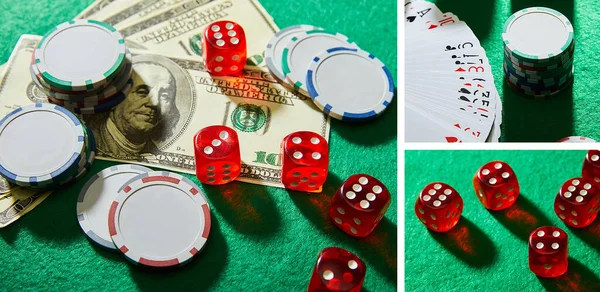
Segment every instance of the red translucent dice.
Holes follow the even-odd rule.
[[[225,21],[217,21],[212,23],[207,26],[203,33],[202,50],[203,57],[207,71],[214,75],[235,75],[241,71],[246,63],[247,55],[246,38],[243,28],[238,24],[232,21],[223,20]]]
[[[289,189],[308,192],[317,190],[322,187],[327,177],[329,159],[328,146],[327,142],[323,137],[316,133],[307,131],[299,131],[284,137],[281,143],[282,170],[281,175],[281,179],[284,186]]]
[[[585,227],[589,225],[596,219],[600,205],[600,190],[590,179],[578,178],[574,178],[564,182],[555,198],[554,207],[555,212],[564,223],[572,227],[579,228]]]
[[[546,226],[538,228],[531,233],[529,239],[529,269],[538,276],[548,278],[557,277],[564,274],[567,270],[568,264],[568,237],[566,233],[558,227],[550,226]]]
[[[473,179],[473,183],[476,195],[485,208],[492,210],[500,210],[508,208],[514,204],[520,193],[519,183],[515,174],[511,167],[507,163],[500,161],[493,161],[484,165],[478,170]]]
[[[338,291],[357,292],[361,290],[366,271],[366,266],[362,260],[352,253],[344,249],[335,247],[330,247],[324,249],[320,252],[309,283],[307,291],[312,292]]]
[[[363,237],[369,235],[379,223],[390,205],[391,197],[386,187],[378,180],[370,175],[362,174],[356,174],[348,178],[342,185],[335,194],[329,207],[329,214],[334,223],[342,230],[352,236]]]
[[[204,128],[197,133],[194,138],[195,157],[196,177],[203,183],[215,185],[225,184],[237,178],[241,170],[241,161],[239,141],[237,133],[229,127],[217,125]]]
[[[583,165],[582,170],[582,177],[588,179],[593,180],[596,184],[600,183],[600,150],[589,150],[586,155]]]
[[[437,232],[444,232],[449,230],[455,226],[460,219],[464,206],[462,198],[456,190],[447,184],[440,182],[435,182],[426,186],[420,193],[415,204],[415,213],[421,222],[428,228]]]

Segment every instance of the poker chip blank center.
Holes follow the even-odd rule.
[[[108,31],[93,25],[80,25],[76,26],[72,26],[58,33],[46,42],[43,53],[44,61],[50,74],[62,80],[81,79],[88,79],[97,76],[99,72],[106,72],[113,67],[122,52],[120,47],[115,45],[114,37]]]
[[[73,141],[78,140],[73,130],[73,123],[55,112],[42,110],[36,110],[24,114],[10,121],[2,131],[0,138],[0,151],[3,155],[0,158],[0,164],[8,170],[19,175],[26,176],[38,176],[50,173],[58,169],[71,159],[75,151]],[[51,149],[51,154],[47,151]]]
[[[118,226],[128,249],[137,251],[143,255],[151,255],[156,258],[170,258],[174,255],[190,250],[192,245],[202,232],[204,219],[199,211],[198,206],[191,197],[180,189],[167,185],[152,185],[154,186],[141,188],[125,200],[118,215]]]
[[[511,23],[507,29],[507,34],[506,38],[510,41],[511,46],[518,49],[522,53],[530,55],[546,55],[561,49],[569,39],[569,33],[563,21],[557,15],[544,11],[540,10],[538,11],[532,11],[519,16]]]
[[[381,103],[380,97],[384,95],[385,90],[387,88],[387,78],[381,69],[374,66],[371,60],[365,58],[354,54],[337,54],[329,57],[323,60],[315,71],[315,86],[320,95],[329,97],[326,102],[333,107],[343,107],[346,112],[365,112],[377,105]]]

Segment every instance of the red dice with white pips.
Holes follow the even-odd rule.
[[[344,249],[335,247],[330,247],[324,249],[320,252],[313,271],[307,290],[309,292],[343,291],[350,292],[357,292],[361,291],[366,272],[366,265],[358,256]]]
[[[282,167],[281,174],[281,179],[282,183],[286,188],[294,190],[311,192],[319,190],[326,180],[328,172],[329,155],[328,150],[328,143],[322,136],[316,133],[308,131],[299,131],[290,134],[282,139],[281,146]]]
[[[205,184],[218,185],[224,184],[235,180],[239,175],[241,171],[241,158],[239,141],[237,133],[232,129],[226,126],[217,125],[203,128],[194,136],[194,147],[196,174],[198,180]]]
[[[391,198],[389,191],[381,181],[367,174],[356,174],[348,178],[342,185],[335,194],[329,207],[329,214],[334,224],[349,235],[359,237],[364,237],[370,234],[379,224],[390,204]]]
[[[593,182],[593,180],[582,178],[573,178],[564,183],[559,190],[554,202],[554,210],[558,217],[566,224],[575,228],[582,228],[588,226],[596,219],[600,206],[600,189]]]
[[[473,180],[474,189],[478,199],[480,200],[484,207],[490,210],[500,210],[508,208],[514,204],[520,193],[520,187],[515,173],[507,163],[500,161],[492,161],[482,166],[475,174]]]
[[[428,228],[437,232],[444,232],[453,228],[458,222],[461,216],[463,209],[463,200],[457,191],[446,183],[440,182],[435,182],[427,185],[420,193],[416,201],[414,209],[416,215],[423,224]]]
[[[546,226],[535,229],[530,235],[529,240],[529,269],[538,276],[548,278],[553,278],[564,274],[568,268],[568,235],[560,228],[552,226]]]
[[[223,21],[217,21],[210,24],[206,27],[203,33],[202,54],[207,71],[214,75],[225,76],[238,75],[244,67],[247,57],[246,37],[243,28],[238,24],[232,21],[225,20]]]

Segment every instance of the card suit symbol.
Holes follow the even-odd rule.
[[[410,23],[414,22],[415,18],[416,20],[416,16],[410,16],[406,18],[408,20],[406,21]]]
[[[447,46],[446,47],[446,51],[452,50],[456,50],[456,47],[453,47],[449,45]]]
[[[446,141],[449,143],[460,143],[463,142],[456,137],[445,137]]]
[[[488,112],[488,110],[484,108],[476,108],[479,110],[486,112]]]
[[[467,94],[471,94],[471,91],[468,90],[464,88],[462,88],[458,91],[461,93]]]
[[[465,86],[469,87],[473,85],[470,83],[465,83],[464,86]]]
[[[466,70],[461,67],[459,67],[459,68],[454,71],[456,72],[466,72]]]
[[[481,84],[477,84],[477,87],[482,88],[483,88],[485,87]]]
[[[455,127],[459,129],[462,129],[460,125],[461,124],[456,123],[458,124],[454,124],[454,128]]]
[[[432,25],[434,24],[430,25],[428,29],[430,29],[428,30],[434,29],[438,27],[437,25]]]

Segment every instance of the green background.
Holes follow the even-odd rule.
[[[553,211],[554,198],[562,184],[569,179],[581,176],[581,169],[586,151],[405,151],[405,158],[405,271],[405,291],[544,291],[600,291],[600,218],[584,229],[568,228]],[[531,231],[544,225],[554,225],[566,231],[569,237],[569,267],[566,275],[553,279],[538,278],[528,268],[528,238]],[[419,193],[428,183],[442,181],[454,187],[464,200],[464,209],[461,219],[454,228],[445,233],[430,232],[417,218],[413,209]],[[472,183],[473,176],[482,165],[493,160],[506,161],[516,173],[521,189],[521,193],[515,204],[507,209],[499,211],[487,211],[476,197]]]
[[[355,253],[368,265],[364,291],[394,291],[397,285],[397,109],[394,101],[385,114],[373,122],[359,125],[345,124],[333,119],[330,140],[330,172],[322,194],[308,194],[236,182],[220,187],[203,186],[211,207],[213,224],[206,248],[187,266],[169,271],[150,271],[130,264],[119,254],[103,250],[88,241],[78,225],[75,210],[78,193],[90,174],[72,186],[54,193],[33,211],[11,225],[0,230],[0,291],[28,288],[35,290],[147,290],[170,289],[229,291],[301,291],[306,289],[318,252],[328,246],[344,247]],[[331,1],[327,0],[292,1],[260,0],[281,28],[297,24],[311,24],[345,34],[361,47],[379,57],[397,78],[397,3],[393,0],[378,1],[356,0]],[[387,186],[393,197],[392,204],[378,228],[368,237],[359,240],[348,236],[329,222],[326,212],[331,196],[347,177],[356,173],[368,173],[378,178]],[[0,33],[0,62],[5,62],[21,34],[43,34],[57,24],[71,19],[93,1],[44,0],[31,2],[0,0],[0,18],[3,24]],[[98,160],[93,166],[92,174],[114,164]]]
[[[600,132],[597,128],[600,117],[598,94],[599,85],[596,79],[599,73],[597,48],[600,44],[600,31],[597,26],[600,21],[600,16],[597,12],[597,0],[484,0],[480,1],[464,0],[435,0],[434,2],[444,12],[451,12],[469,25],[486,50],[494,75],[496,87],[503,100],[503,120],[501,142],[553,142],[568,136],[584,136],[600,141]],[[565,89],[550,100],[534,100],[526,97],[513,90],[504,80],[503,63],[503,45],[501,36],[504,24],[511,14],[521,9],[536,6],[545,6],[559,11],[570,19],[575,28],[575,53],[574,61],[575,77],[573,86]]]

